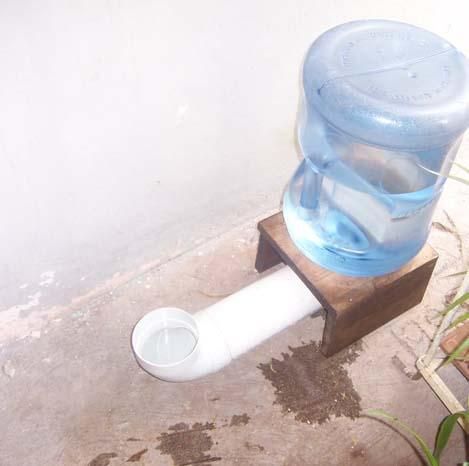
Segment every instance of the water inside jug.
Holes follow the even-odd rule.
[[[396,270],[416,255],[426,242],[434,210],[464,132],[469,122],[469,101],[467,63],[464,56],[444,40],[427,31],[405,24],[388,21],[361,21],[344,24],[323,34],[310,48],[303,69],[304,98],[298,123],[298,137],[303,159],[292,179],[284,196],[284,216],[290,236],[302,252],[313,261],[331,270],[349,275],[362,276],[380,275]]]

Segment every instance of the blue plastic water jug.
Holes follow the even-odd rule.
[[[453,46],[439,36],[411,25],[385,20],[352,21],[338,26],[321,35],[311,46],[306,56],[303,68],[304,95],[298,126],[299,143],[304,158],[292,179],[284,196],[284,216],[290,236],[301,251],[313,261],[326,268],[343,274],[357,276],[374,276],[391,272],[399,268],[416,255],[425,243],[430,229],[432,215],[464,133],[469,123],[469,69],[467,59]]]

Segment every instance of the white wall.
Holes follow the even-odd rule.
[[[168,257],[200,240],[278,205],[283,187],[297,163],[293,132],[298,96],[298,72],[306,47],[322,30],[351,19],[381,17],[412,22],[442,34],[469,54],[467,1],[335,1],[301,0],[239,1],[217,0],[181,1],[159,0],[0,0],[0,215],[0,311],[18,304],[26,313],[35,306],[59,302],[88,289],[115,272],[129,270],[137,264]]]

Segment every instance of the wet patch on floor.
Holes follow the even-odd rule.
[[[358,443],[351,446],[350,451],[350,457],[356,459],[363,459],[366,455],[366,446],[362,444]]]
[[[247,441],[244,444],[247,450],[261,452],[263,452],[265,449],[262,445],[258,444],[254,444]]]
[[[408,369],[406,365],[400,358],[398,355],[393,355],[391,359],[393,365],[408,378],[412,380],[418,380],[422,377],[421,376],[420,372],[416,371],[417,372],[413,372]]]
[[[245,425],[247,425],[250,419],[250,417],[245,413],[241,415],[233,415],[230,422],[230,427]]]
[[[263,363],[258,366],[264,376],[272,385],[275,389],[276,401],[273,403],[281,405],[283,412],[295,414],[295,420],[310,424],[316,423],[321,424],[327,421],[333,416],[337,417],[344,416],[353,419],[358,417],[360,413],[360,396],[356,391],[344,365],[355,361],[361,350],[361,342],[357,343],[329,358],[322,355],[316,342],[298,347],[289,347],[290,353],[282,353],[282,360],[273,358],[270,363]]]
[[[92,460],[88,463],[88,466],[107,466],[109,465],[112,458],[116,458],[117,456],[118,455],[114,452],[110,452],[112,453],[102,453],[98,455]]]
[[[162,454],[171,456],[174,466],[186,466],[193,465],[202,466],[221,461],[221,457],[209,455],[209,452],[214,444],[218,446],[218,442],[214,442],[211,437],[210,432],[223,428],[242,427],[247,425],[251,418],[247,413],[232,415],[229,423],[227,418],[223,419],[223,424],[216,426],[213,422],[195,423],[191,426],[183,421],[169,427],[167,432],[163,432],[156,439],[160,443],[155,447]],[[115,459],[116,464],[140,462],[143,458],[154,445],[147,440],[132,436],[125,439],[128,443],[143,442],[141,449],[134,453],[128,452],[126,456]],[[89,462],[87,466],[107,466],[111,465],[111,460],[119,456],[115,453],[102,453]],[[260,452],[265,451],[263,446],[246,442],[245,447],[250,450]]]
[[[126,461],[127,462],[139,462],[142,458],[148,451],[148,448],[145,448],[131,455]]]
[[[213,441],[208,432],[215,429],[215,424],[206,422],[205,424],[199,423],[194,423],[191,428],[187,423],[179,423],[169,427],[168,432],[162,433],[157,439],[161,443],[156,447],[162,454],[171,455],[175,466],[187,466],[191,465],[206,466],[210,463],[220,461],[222,457],[215,457],[208,454],[213,445]]]

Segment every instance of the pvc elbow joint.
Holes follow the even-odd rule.
[[[207,308],[192,315],[178,308],[166,307],[149,312],[136,325],[132,333],[131,343],[136,358],[140,366],[150,374],[163,380],[174,382],[190,381],[217,371],[228,364],[234,359],[263,341],[321,307],[318,302],[293,271],[286,267],[243,289]]]

